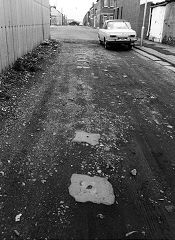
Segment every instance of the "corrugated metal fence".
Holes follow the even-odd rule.
[[[15,60],[30,51],[45,39],[49,38],[50,30],[50,15],[49,0],[0,0],[0,72],[15,62]]]

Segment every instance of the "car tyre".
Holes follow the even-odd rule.
[[[101,42],[100,37],[98,34],[98,39],[100,46],[102,44],[102,40]]]
[[[133,46],[132,44],[129,44],[128,47],[129,50],[131,50]]]
[[[99,38],[99,44],[102,45],[102,42]]]
[[[104,38],[104,45],[105,49],[109,50],[110,48],[109,49],[109,44]]]

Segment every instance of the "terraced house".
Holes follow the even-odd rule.
[[[137,31],[137,26],[140,8],[140,0],[97,0],[95,4],[93,4],[93,5],[89,11],[89,12],[93,12],[93,17],[91,16],[90,20],[87,24],[87,17],[83,18],[86,19],[86,24],[84,25],[88,25],[94,27],[99,27],[101,28],[105,20],[112,19],[125,19],[131,22],[132,28],[133,28]],[[87,13],[86,16],[88,15]]]
[[[114,0],[97,0],[96,4],[94,5],[95,9],[94,14],[94,18],[95,26],[98,27],[102,27],[103,24],[105,20],[110,19],[114,19],[114,5],[116,1]]]
[[[114,12],[115,10],[115,19],[119,18],[122,19],[122,18],[128,20],[131,24],[132,28],[137,31],[138,23],[139,14],[140,10],[140,0],[118,0],[114,2],[116,2],[116,6]]]

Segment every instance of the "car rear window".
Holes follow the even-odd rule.
[[[108,22],[107,27],[107,29],[131,29],[131,26],[129,22]]]

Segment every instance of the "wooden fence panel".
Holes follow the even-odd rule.
[[[17,59],[25,54],[30,51],[44,40],[49,38],[50,30],[50,15],[49,0],[0,0],[0,72],[6,68],[12,65]]]

